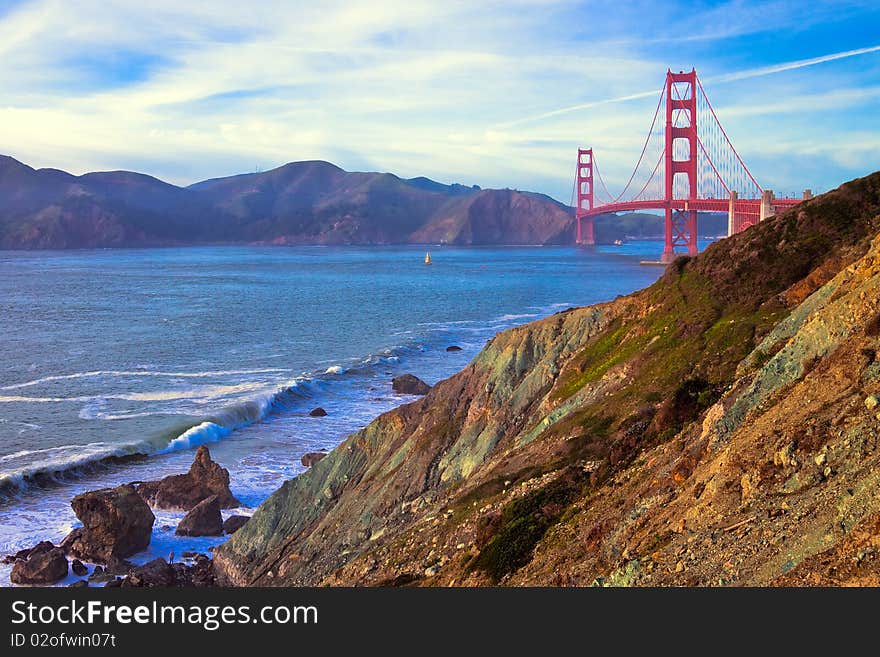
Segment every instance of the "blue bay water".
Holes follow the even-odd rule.
[[[391,392],[391,377],[409,371],[431,384],[460,370],[496,332],[567,308],[607,300],[651,284],[663,270],[639,265],[639,259],[656,258],[662,245],[648,241],[591,249],[569,247],[431,248],[433,265],[424,265],[424,247],[225,247],[47,252],[0,252],[0,545],[1,554],[47,539],[59,541],[77,522],[69,505],[72,496],[82,491],[186,471],[196,445],[209,442],[213,457],[230,470],[233,491],[248,514],[285,480],[304,471],[299,459],[304,452],[329,449],[379,414],[411,399]],[[138,560],[218,543],[224,540],[175,538],[172,531],[181,514],[158,512],[152,545]],[[328,417],[312,419],[307,412],[316,405],[326,408]],[[121,462],[107,462],[107,456],[143,455]]]

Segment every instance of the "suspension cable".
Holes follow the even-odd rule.
[[[664,80],[663,88],[661,90],[660,95],[648,135],[643,146],[641,153],[634,170],[623,190],[616,198],[613,198],[612,203],[615,203],[621,199],[629,188],[638,170],[646,151],[647,147],[650,142],[662,102],[665,95],[665,88],[666,84]]]
[[[763,192],[764,191],[752,175],[748,168],[734,147],[716,114],[698,76],[697,77],[697,83],[701,92],[712,115],[727,143],[733,152],[741,166],[742,166],[749,178],[759,191]]]

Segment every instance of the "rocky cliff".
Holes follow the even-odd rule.
[[[496,336],[464,371],[436,385],[425,398],[378,417],[301,476],[285,483],[214,557],[222,579],[234,585],[435,585],[744,584],[877,582],[880,515],[878,433],[880,429],[880,239],[880,173],[848,184],[711,247],[693,259],[679,258],[651,288],[594,307],[569,310]]]

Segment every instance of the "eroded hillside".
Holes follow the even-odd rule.
[[[431,585],[528,584],[532,585],[848,583],[876,581],[880,498],[877,494],[880,364],[876,359],[880,329],[880,173],[851,183],[713,246],[694,259],[681,258],[650,288],[605,304],[567,311],[496,336],[465,370],[434,387],[425,398],[381,416],[300,477],[285,483],[214,557],[222,578],[237,585],[398,584]]]

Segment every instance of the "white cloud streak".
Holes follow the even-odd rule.
[[[627,175],[628,158],[642,145],[647,99],[656,96],[669,53],[649,45],[655,22],[677,12],[667,4],[627,3],[619,13],[571,0],[492,0],[485,2],[414,0],[327,0],[322,3],[255,0],[245,7],[229,3],[172,0],[100,2],[96,0],[32,0],[0,17],[0,87],[0,150],[36,166],[57,166],[77,173],[97,169],[134,168],[180,183],[311,158],[328,159],[348,169],[390,170],[405,176],[426,175],[442,180],[543,190],[567,201],[574,148],[586,131],[610,152],[601,159],[608,182]],[[770,11],[784,38],[786,23],[817,25],[840,4],[817,0],[809,16],[788,14],[785,2],[757,3],[735,0],[707,17],[689,12],[690,25],[716,25],[720,12],[731,11],[736,20],[721,33],[742,35],[762,24],[749,18]],[[773,123],[774,116],[797,114],[797,102],[815,100],[812,90],[795,84],[782,99],[765,103],[766,111],[721,95],[717,105],[727,111],[738,146],[761,142],[736,124],[740,120],[763,120],[774,134],[785,134],[789,126]],[[878,46],[728,73],[722,57],[706,62],[723,73],[705,80],[721,85],[880,51]],[[843,88],[822,98],[823,106],[874,102],[873,95]],[[869,73],[848,83],[864,90],[880,86],[877,73]],[[693,56],[686,43],[676,46],[675,58]],[[860,150],[840,161],[863,162],[867,156]],[[706,33],[695,47],[717,37]]]

